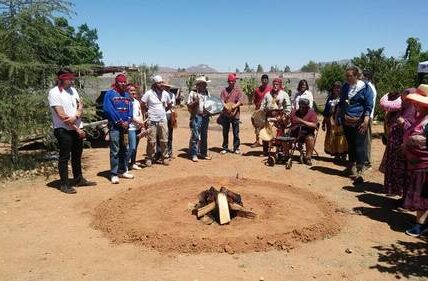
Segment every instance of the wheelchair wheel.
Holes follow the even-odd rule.
[[[274,166],[275,164],[275,158],[273,156],[269,156],[267,160],[267,164],[270,166]]]
[[[286,170],[287,169],[291,169],[292,165],[292,158],[290,157],[287,161],[285,165]]]

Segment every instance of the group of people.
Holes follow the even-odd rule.
[[[140,138],[147,137],[145,166],[150,167],[155,160],[167,166],[173,157],[172,143],[175,120],[175,97],[167,83],[158,75],[153,76],[151,88],[140,97],[137,85],[129,84],[125,75],[119,74],[104,98],[103,109],[108,122],[110,146],[110,179],[113,184],[119,183],[119,178],[131,179],[135,177],[128,170],[141,168],[136,161],[137,149]],[[386,148],[381,168],[385,175],[385,191],[387,195],[397,195],[402,197],[403,207],[417,212],[417,224],[406,233],[416,236],[428,233],[427,219],[428,213],[428,150],[427,145],[428,125],[428,86],[422,85],[416,89],[407,89],[403,93],[392,92],[381,98],[380,105],[385,112],[385,140]],[[371,127],[376,99],[376,90],[371,82],[371,72],[365,71],[362,76],[357,68],[351,67],[345,71],[346,83],[335,82],[332,86],[323,111],[322,129],[326,131],[325,152],[333,156],[339,161],[349,161],[344,173],[352,178],[356,184],[363,182],[363,173],[371,164]],[[76,193],[75,187],[96,185],[83,177],[81,168],[82,140],[85,136],[82,126],[83,103],[72,85],[74,76],[71,71],[64,69],[58,73],[58,84],[49,91],[49,103],[52,113],[54,131],[59,147],[59,158],[60,190],[66,193]],[[288,132],[293,137],[298,133],[305,147],[304,163],[310,167],[315,144],[315,132],[319,127],[317,115],[314,109],[314,99],[306,80],[301,80],[295,93],[290,96],[284,89],[281,79],[277,78],[269,86],[269,77],[265,73],[261,78],[261,85],[254,91],[253,100],[256,110],[266,111],[266,117],[273,112],[281,112],[277,115],[290,125]],[[191,134],[189,144],[189,158],[194,162],[213,159],[208,153],[208,128],[211,115],[204,106],[211,95],[208,89],[209,79],[203,75],[196,78],[194,89],[189,93],[186,104],[190,114],[189,125]],[[240,108],[243,103],[243,93],[236,84],[238,77],[230,73],[227,78],[228,85],[220,92],[220,100],[224,106],[216,120],[222,127],[223,140],[221,154],[231,153],[240,154]],[[267,154],[267,141],[260,142],[260,128],[255,127],[255,141],[250,147],[263,147],[263,152]],[[69,180],[67,167],[70,155],[74,180]],[[232,126],[233,142],[229,149],[229,134]],[[286,142],[284,151],[288,150]]]

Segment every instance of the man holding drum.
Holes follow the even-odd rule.
[[[271,91],[272,87],[269,84],[269,78],[267,74],[263,74],[261,77],[261,85],[255,89],[255,90],[253,94],[253,102],[255,106],[255,110],[256,110],[251,118],[252,123],[255,128],[256,141],[250,146],[253,148],[261,146],[259,139],[260,128],[255,122],[255,117],[261,112],[259,112],[262,101],[266,94]]]
[[[191,130],[190,149],[190,157],[193,162],[198,162],[198,153],[202,159],[211,160],[211,156],[207,155],[207,139],[208,135],[209,115],[204,109],[204,104],[207,99],[210,95],[207,89],[207,83],[212,82],[204,76],[196,77],[195,83],[196,87],[196,91],[191,91],[188,97],[187,106],[190,113],[190,121],[189,126]]]

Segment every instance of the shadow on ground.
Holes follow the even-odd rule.
[[[390,226],[391,230],[399,232],[403,232],[407,229],[412,226],[415,218],[413,214],[407,213],[399,209],[400,205],[400,201],[394,198],[386,197],[376,194],[369,193],[365,193],[357,196],[358,200],[371,206],[372,207],[357,207],[353,208],[354,212],[357,214],[365,216],[373,220],[386,223]]]
[[[341,189],[348,191],[358,193],[372,192],[373,193],[382,194],[384,193],[384,189],[383,185],[378,183],[372,182],[364,182],[362,183],[358,183],[351,186],[345,186]]]
[[[378,270],[379,272],[393,274],[396,279],[409,278],[428,278],[428,239],[426,238],[415,242],[398,241],[396,244],[392,244],[388,246],[378,246],[372,247],[378,251],[378,263],[370,268]]]

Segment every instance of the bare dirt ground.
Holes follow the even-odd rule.
[[[169,167],[158,165],[135,172],[135,180],[121,180],[120,185],[113,185],[108,181],[109,159],[107,148],[84,150],[85,177],[99,182],[96,188],[80,188],[76,195],[66,195],[53,188],[56,178],[39,178],[7,183],[0,188],[0,280],[261,280],[329,280],[392,280],[397,279],[428,280],[428,258],[427,241],[406,236],[403,232],[413,221],[413,214],[395,209],[395,198],[384,197],[382,193],[383,175],[377,171],[384,147],[378,138],[373,143],[374,170],[368,171],[365,184],[353,186],[350,180],[339,175],[344,166],[335,165],[323,152],[324,133],[320,132],[316,147],[320,154],[311,168],[295,163],[290,171],[282,165],[266,167],[260,149],[252,149],[247,145],[254,140],[248,112],[242,114],[241,137],[243,155],[220,155],[221,131],[214,121],[210,126],[209,145],[214,160],[194,163],[187,159],[185,151],[189,136],[187,112],[180,112],[179,128],[174,132],[176,156]],[[196,203],[198,193],[209,186],[223,184],[241,193],[245,204],[259,214],[255,220],[239,218],[227,226],[203,225],[190,215],[189,203]],[[138,152],[141,158],[145,150],[144,139]]]

